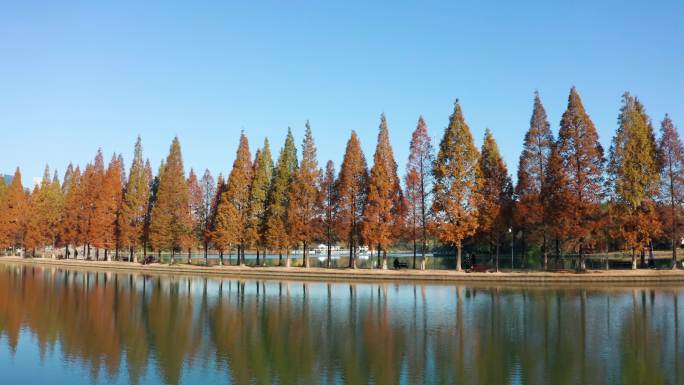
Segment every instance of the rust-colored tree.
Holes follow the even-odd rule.
[[[362,232],[364,239],[371,249],[377,244],[378,263],[380,266],[380,255],[382,252],[382,269],[387,269],[387,247],[394,242],[399,235],[403,221],[403,196],[400,186],[400,181],[397,175],[397,168],[389,138],[389,133],[386,118],[382,113],[379,127],[378,140],[374,156],[374,163],[371,169],[368,182],[368,193],[363,212]]]
[[[101,201],[104,176],[105,172],[102,151],[98,149],[93,163],[87,164],[82,177],[82,186],[83,184],[82,197],[83,215],[81,219],[83,221],[82,232],[84,255],[87,259],[91,259],[91,245],[96,247],[95,254],[96,258],[99,258],[99,249],[103,244],[103,209],[104,205]]]
[[[544,268],[547,266],[548,254],[547,228],[549,224],[544,221],[545,215],[544,211],[545,207],[541,193],[549,157],[554,141],[546,113],[538,93],[535,93],[533,110],[529,128],[525,135],[522,152],[520,156],[515,191],[517,198],[517,203],[513,212],[515,227],[521,231],[523,240],[522,244],[523,264],[525,264],[527,253],[527,241],[541,238],[541,242]]]
[[[557,147],[558,153],[562,161],[567,181],[568,196],[569,201],[567,206],[571,211],[565,237],[579,255],[578,270],[585,270],[585,264],[584,257],[586,252],[592,248],[596,240],[595,236],[600,224],[600,213],[599,206],[603,198],[603,170],[605,161],[603,155],[603,149],[598,140],[598,135],[593,123],[583,107],[581,99],[575,88],[571,88],[567,108],[561,119]]]
[[[222,194],[225,192],[226,186],[222,173],[218,175],[215,191],[211,201],[209,216],[209,223],[204,237],[219,251],[219,264],[223,265],[223,251],[229,249],[232,244],[232,239],[221,237],[224,235],[217,232],[218,216],[218,210]],[[206,251],[205,253],[205,262],[207,262]]]
[[[609,181],[611,197],[615,204],[620,220],[620,231],[627,249],[632,251],[632,268],[636,270],[636,252],[640,249],[642,257],[642,266],[644,262],[644,248],[650,246],[652,239],[660,233],[660,226],[657,218],[655,202],[658,193],[660,176],[657,153],[657,146],[651,124],[643,105],[637,98],[626,92],[623,96],[623,103],[618,120],[619,126],[611,144],[608,171],[610,177]]]
[[[235,160],[226,184],[226,190],[221,195],[217,211],[217,217],[216,232],[217,240],[223,249],[230,249],[231,245],[236,245],[238,265],[244,265],[244,254],[247,238],[247,230],[250,195],[250,186],[252,178],[252,163],[247,136],[242,132]]]
[[[288,223],[289,230],[292,240],[302,244],[302,266],[308,268],[309,266],[308,250],[310,242],[322,234],[321,221],[322,217],[321,213],[320,196],[318,189],[318,185],[320,174],[316,157],[316,149],[309,122],[307,120],[305,134],[302,145],[302,159],[296,172],[292,186],[289,192]]]
[[[417,241],[420,237],[421,262],[419,267],[425,270],[427,242],[427,233],[429,214],[432,177],[431,170],[434,159],[434,153],[424,118],[420,116],[416,128],[412,134],[409,156],[407,167],[407,173],[405,177],[406,195],[408,205],[407,210],[408,214],[407,221],[410,237],[413,242],[413,268],[416,269]]]
[[[677,266],[677,244],[680,237],[680,233],[679,226],[682,220],[682,204],[684,201],[684,147],[677,130],[667,113],[661,124],[660,135],[660,139],[658,147],[659,163],[661,167],[661,177],[660,196],[663,203],[668,208],[664,211],[663,220],[669,230],[669,236],[671,241],[672,255],[672,260],[671,265],[674,270]]]
[[[571,221],[572,208],[570,204],[574,197],[570,192],[568,178],[564,168],[563,159],[561,158],[556,145],[552,143],[541,190],[542,203],[544,207],[544,220],[547,225],[547,230],[549,235],[549,239],[554,243],[556,262],[558,262],[561,255],[562,245],[563,240],[568,231]]]
[[[482,198],[478,209],[479,215],[478,231],[487,242],[490,260],[495,259],[495,269],[499,270],[499,248],[510,224],[509,220],[512,204],[513,187],[506,165],[501,155],[497,144],[490,130],[486,129],[480,157],[479,167],[482,178],[481,192]]]
[[[116,248],[116,256],[118,259],[118,250],[120,246],[120,237],[119,216],[120,216],[124,182],[122,172],[122,166],[120,158],[114,154],[111,159],[104,176],[103,183],[98,201],[98,220],[101,221],[101,245],[104,249],[105,258],[107,261],[111,260],[111,250]]]
[[[478,224],[478,208],[482,199],[481,190],[482,179],[478,165],[480,154],[475,146],[471,132],[464,118],[460,104],[457,99],[454,105],[454,111],[450,118],[448,126],[445,130],[433,168],[434,183],[432,209],[434,220],[431,227],[436,236],[443,242],[452,246],[456,249],[456,270],[461,272],[461,257],[463,241],[476,232]]]
[[[171,145],[169,153],[159,175],[159,181],[154,204],[151,215],[150,232],[150,240],[153,248],[159,251],[166,250],[171,251],[171,263],[175,263],[175,253],[187,247],[192,237],[192,225],[189,201],[189,192],[184,173],[180,142],[176,136]]]
[[[82,207],[81,174],[78,166],[74,169],[72,164],[69,164],[67,168],[62,186],[63,202],[63,212],[58,227],[58,234],[61,244],[65,250],[65,257],[69,258],[72,254],[70,246],[73,246],[74,251],[73,254],[76,259],[78,255],[77,247],[81,241],[81,227]]]
[[[368,173],[365,157],[361,149],[360,142],[356,133],[352,131],[351,136],[347,143],[336,186],[338,201],[337,223],[339,234],[344,234],[347,238],[349,249],[349,268],[356,268],[357,248],[362,241],[360,229],[362,221],[363,209],[367,195]]]

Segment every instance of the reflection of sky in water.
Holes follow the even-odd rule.
[[[680,326],[682,288],[662,288],[504,287],[378,283],[263,281],[171,276],[167,277],[73,271],[68,274],[52,269],[0,267],[0,371],[3,383],[41,384],[56,383],[82,384],[169,383],[350,383],[367,382],[392,384],[448,383],[529,384],[558,383],[676,383],[680,382],[682,343]]]

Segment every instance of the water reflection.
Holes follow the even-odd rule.
[[[342,383],[413,384],[434,383],[529,384],[630,383],[681,384],[679,359],[682,353],[679,323],[682,288],[509,288],[436,285],[285,282],[120,274],[0,265],[0,373],[30,383],[46,378],[78,384],[105,383],[138,383],[331,384]]]

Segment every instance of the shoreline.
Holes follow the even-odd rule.
[[[398,270],[339,269],[284,267],[205,266],[178,264],[174,265],[158,264],[143,265],[136,263],[112,261],[108,262],[103,261],[61,260],[37,258],[26,258],[6,256],[0,258],[2,264],[49,266],[60,268],[81,269],[115,272],[129,272],[163,274],[264,279],[275,280],[355,281],[423,282],[444,283],[500,283],[507,284],[602,283],[636,284],[641,283],[673,283],[684,284],[684,270],[590,270],[584,273],[527,271],[490,273],[470,273],[445,270],[427,270],[423,271],[406,269]]]

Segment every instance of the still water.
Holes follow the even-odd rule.
[[[453,384],[684,384],[684,354],[681,328],[683,287],[507,287],[422,284],[268,281],[92,272],[0,264],[0,383],[5,384],[343,384]]]

